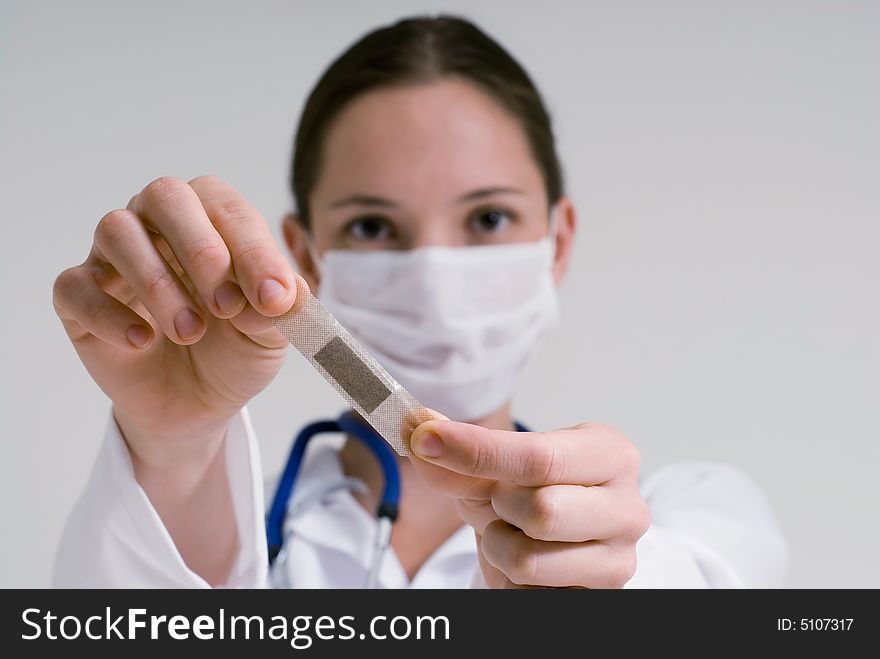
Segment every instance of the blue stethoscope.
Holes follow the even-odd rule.
[[[379,461],[384,475],[384,486],[376,514],[378,522],[372,559],[365,584],[366,588],[375,588],[383,559],[389,547],[392,527],[397,517],[400,498],[400,474],[396,455],[389,445],[375,430],[350,411],[341,415],[338,419],[317,421],[306,425],[296,436],[267,514],[266,529],[269,561],[275,585],[287,585],[285,564],[288,557],[284,533],[284,525],[289,516],[301,513],[309,504],[321,499],[332,491],[343,488],[358,491],[366,491],[365,485],[357,479],[347,478],[339,483],[335,483],[298,505],[296,510],[289,512],[288,508],[307,445],[312,438],[321,433],[346,433],[364,443]],[[515,422],[516,431],[529,431],[521,423]]]

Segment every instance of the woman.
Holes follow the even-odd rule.
[[[516,432],[509,405],[515,379],[540,334],[555,318],[555,288],[567,270],[575,232],[575,208],[564,191],[548,113],[527,74],[499,45],[465,20],[443,17],[410,19],[368,34],[331,65],[306,102],[296,139],[292,183],[298,211],[283,219],[283,235],[306,283],[391,372],[424,403],[455,420],[422,423],[409,440],[416,457],[400,460],[402,499],[389,554],[378,577],[380,586],[771,586],[781,584],[785,546],[762,495],[749,480],[729,467],[679,464],[640,482],[638,452],[626,436],[594,422],[544,433]],[[294,305],[298,280],[258,212],[228,184],[210,176],[187,182],[165,177],[148,184],[128,205],[101,218],[88,260],[58,276],[53,297],[58,314],[91,375],[113,402],[113,416],[91,480],[68,522],[56,564],[56,584],[88,586],[263,586],[267,574],[260,464],[245,404],[270,383],[282,364],[289,345],[269,321]],[[379,464],[361,443],[348,439],[340,451],[324,442],[309,449],[292,507],[329,483],[354,478],[368,486],[358,494],[339,489],[287,524],[289,558],[284,581],[296,586],[361,586],[376,524],[372,517],[383,481]],[[294,404],[308,405],[308,392],[299,392]]]

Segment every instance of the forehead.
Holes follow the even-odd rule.
[[[517,119],[490,96],[471,83],[451,78],[433,82],[382,89],[364,94],[346,106],[330,127],[322,149],[322,168],[313,194],[317,203],[331,195],[358,192],[385,195],[397,199],[417,199],[425,201],[484,186],[505,185],[543,192],[543,180],[530,150],[524,131]]]

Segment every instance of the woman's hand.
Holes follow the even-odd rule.
[[[154,180],[132,199],[126,208],[109,212],[98,222],[91,251],[85,262],[62,272],[55,281],[53,300],[57,313],[87,370],[113,402],[115,414],[133,450],[149,461],[162,461],[166,446],[178,440],[192,445],[200,437],[221,434],[231,416],[271,381],[282,365],[288,345],[265,316],[277,316],[292,307],[297,292],[295,276],[262,217],[237,191],[215,177],[201,177],[189,182],[167,177]]]
[[[90,254],[82,264],[63,271],[55,282],[53,298],[56,312],[86,368],[113,403],[114,414],[130,450],[135,476],[149,497],[188,566],[212,584],[224,584],[238,553],[239,543],[223,448],[226,428],[231,417],[272,380],[281,367],[289,344],[265,316],[279,316],[294,305],[298,279],[276,244],[264,219],[237,191],[215,177],[201,177],[189,182],[171,178],[157,178],[132,199],[126,208],[108,212],[97,225]]]
[[[450,421],[430,421],[422,424],[412,433],[411,446],[418,457],[411,460],[432,489],[457,499],[458,509],[464,520],[476,530],[481,568],[488,586],[495,588],[529,586],[609,588],[620,588],[633,576],[636,566],[636,543],[649,527],[650,513],[638,490],[639,453],[632,443],[617,430],[598,424],[585,424],[549,432],[523,432],[501,431]]]

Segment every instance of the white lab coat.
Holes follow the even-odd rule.
[[[637,545],[637,570],[626,587],[781,587],[787,560],[784,539],[763,494],[749,478],[733,468],[715,464],[678,464],[661,469],[639,481],[641,491],[651,510],[652,525]],[[86,487],[68,519],[57,553],[53,582],[58,587],[209,587],[206,581],[187,567],[161,520],[134,476],[128,449],[111,414],[105,438]],[[374,539],[376,522],[345,489],[321,497],[318,503],[285,524],[291,535],[286,577],[292,587],[359,587],[364,583]],[[230,422],[226,442],[226,460],[241,548],[226,587],[263,587],[268,584],[264,512],[264,488],[256,437],[245,408]],[[465,525],[440,546],[410,581],[393,551],[389,550],[378,578],[381,588],[485,586],[479,570],[473,531]],[[336,445],[317,438],[309,446],[291,506],[343,476]]]

